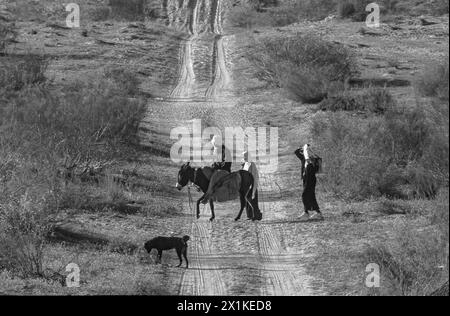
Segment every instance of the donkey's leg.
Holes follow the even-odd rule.
[[[197,202],[196,208],[196,212],[197,218],[198,220],[200,217],[200,204],[203,200],[205,196],[204,194]]]
[[[235,221],[239,221],[242,215],[244,209],[246,205],[246,201],[245,194],[240,193],[240,198],[241,208],[238,215],[235,219]]]
[[[212,215],[212,218],[211,216],[210,221],[213,221],[215,218],[214,205],[212,200],[210,200],[210,207]]]

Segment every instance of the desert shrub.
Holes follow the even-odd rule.
[[[140,81],[136,76],[134,72],[128,70],[123,68],[115,68],[111,67],[105,70],[105,78],[113,81],[118,89],[122,90],[125,95],[134,96],[138,94]]]
[[[343,112],[331,113],[319,113],[313,121],[311,132],[318,151],[324,160],[324,169],[328,171],[323,183],[326,188],[339,196],[351,199],[363,199],[376,196],[384,196],[392,198],[420,197],[433,198],[441,187],[448,185],[448,150],[448,134],[442,133],[442,128],[436,128],[436,123],[426,111],[420,107],[390,110],[383,116],[375,116],[367,118],[351,116]]]
[[[109,7],[105,6],[100,6],[98,7],[92,8],[89,12],[90,17],[93,21],[98,22],[105,21],[109,19],[111,15],[112,11],[113,10]]]
[[[18,59],[7,59],[0,61],[0,65],[3,69],[0,73],[0,85],[5,91],[19,90],[29,85],[43,84],[47,80],[45,74],[48,67],[48,60],[45,56],[32,54],[27,54]]]
[[[27,192],[21,196],[9,196],[8,203],[0,203],[0,238],[2,241],[0,244],[0,268],[6,269],[22,277],[44,277],[44,271],[43,262],[44,258],[44,251],[46,244],[46,239],[51,229],[51,225],[49,219],[50,215],[47,208],[46,196],[42,197],[30,196]]]
[[[365,21],[369,13],[366,10],[367,5],[374,1],[366,0],[340,0],[337,5],[337,13],[340,18],[350,18],[355,21]],[[384,1],[379,3],[383,7]]]
[[[60,91],[52,91],[45,87],[38,86],[28,87],[19,92],[16,98],[11,101],[8,108],[4,110],[5,117],[13,120],[17,126],[21,125],[29,131],[21,133],[16,127],[13,131],[24,135],[39,131],[39,134],[29,135],[31,141],[35,137],[44,138],[53,142],[63,142],[65,148],[76,148],[80,150],[101,142],[108,144],[130,141],[136,133],[142,112],[142,103],[138,100],[130,99],[122,94],[122,92],[106,82],[92,82],[65,87]]]
[[[435,0],[433,4],[434,4],[433,13],[436,14],[442,14],[449,13],[449,2],[445,0]]]
[[[352,17],[356,10],[354,4],[348,0],[343,0],[338,3],[338,16],[341,18],[347,18]]]
[[[421,95],[429,97],[438,97],[439,99],[449,101],[449,66],[448,57],[438,63],[433,64],[426,68],[422,73],[417,79],[415,85],[416,89]]]
[[[130,20],[135,21],[144,19],[145,4],[145,0],[109,0],[109,4],[111,7],[111,17],[117,19]]]
[[[329,87],[330,83],[322,72],[317,72],[317,69],[305,68],[301,68],[286,75],[282,84],[290,95],[292,99],[306,103],[317,103],[327,97]]]
[[[301,100],[318,102],[327,96],[327,88],[333,85],[337,82],[343,82],[357,72],[356,62],[352,53],[344,46],[328,42],[315,36],[299,34],[288,38],[264,39],[254,44],[254,48],[249,53],[248,58],[256,68],[256,76],[271,85],[285,88],[297,99]],[[309,80],[303,80],[309,76]],[[318,93],[313,92],[317,88]]]
[[[394,200],[383,198],[377,202],[376,210],[374,210],[378,213],[385,215],[396,215],[401,214],[403,215],[411,213],[411,208],[407,203],[407,201],[401,200]]]
[[[333,0],[305,0],[301,1],[291,1],[272,8],[268,11],[274,26],[283,26],[295,23],[305,19],[310,20],[319,20],[323,19],[329,15],[333,12],[335,8],[335,4]]]
[[[232,26],[251,28],[255,27],[278,26],[286,26],[306,19],[311,20],[319,20],[325,18],[334,11],[335,5],[333,0],[304,0],[300,1],[275,1],[267,2],[253,1],[240,5],[234,7],[228,15],[228,19]]]
[[[66,209],[85,210],[94,212],[105,211],[114,211],[126,213],[129,207],[127,206],[130,202],[123,188],[116,180],[110,172],[106,171],[98,185],[92,186],[87,184],[69,183],[61,190],[59,205],[60,209]]]
[[[5,54],[6,52],[6,48],[8,44],[8,42],[15,38],[17,35],[14,25],[15,24],[2,22],[0,18],[0,56]]]
[[[258,12],[252,5],[245,5],[240,6],[236,6],[231,9],[226,22],[235,27],[245,28],[250,29],[257,27],[262,27],[269,26],[273,25],[273,21],[271,21],[271,17],[265,12]]]
[[[335,95],[331,95],[319,104],[319,109],[323,111],[353,111],[373,113],[378,114],[382,114],[391,109],[395,108],[395,100],[386,88],[381,88],[371,87],[361,91],[345,90]]]
[[[377,263],[381,269],[381,274],[383,294],[406,295],[429,295],[448,281],[448,249],[449,245],[448,234],[448,192],[439,196],[437,203],[433,203],[435,209],[432,213],[436,212],[442,222],[438,225],[433,224],[420,229],[404,222],[396,225],[394,238],[388,244],[373,244],[368,247],[365,253],[366,262]],[[445,227],[446,231],[439,228]]]
[[[51,229],[53,217],[57,211],[63,208],[73,209],[78,207],[93,206],[96,210],[101,208],[121,206],[125,198],[118,188],[109,182],[101,185],[104,190],[101,200],[91,196],[81,189],[78,182],[69,182],[59,170],[73,167],[65,165],[67,161],[75,161],[81,169],[92,170],[90,163],[96,163],[117,157],[120,152],[130,154],[130,142],[133,142],[143,111],[143,103],[138,99],[129,97],[127,87],[119,88],[114,78],[110,80],[99,80],[73,84],[57,89],[48,85],[36,84],[32,79],[23,80],[24,86],[19,90],[10,92],[0,100],[0,231],[2,242],[0,246],[0,267],[9,270],[22,277],[38,276],[45,277],[44,256],[47,235]]]

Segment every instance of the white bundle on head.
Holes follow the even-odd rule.
[[[303,154],[305,158],[305,160],[308,160],[309,158],[309,145],[307,144],[305,144],[303,148]]]

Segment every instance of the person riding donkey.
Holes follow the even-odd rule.
[[[207,200],[210,196],[214,195],[216,200],[220,202],[231,200],[239,195],[238,188],[238,178],[229,179],[232,181],[227,181],[231,173],[232,159],[230,151],[222,144],[222,140],[220,136],[216,135],[212,138],[211,143],[213,146],[213,152],[212,156],[213,160],[211,167],[213,170],[205,200]],[[223,184],[226,180],[226,186]]]
[[[243,156],[242,170],[248,171],[253,176],[254,180],[254,184],[252,194],[251,203],[247,203],[246,210],[248,219],[254,220],[262,220],[262,214],[258,202],[258,193],[259,175],[257,167],[255,163],[249,159],[249,153],[244,151]]]
[[[230,151],[222,144],[221,139],[219,136],[216,135],[212,138],[211,143],[213,146],[213,159],[214,159],[213,163],[211,167],[215,170],[223,170],[228,172],[231,173],[232,159]]]
[[[315,155],[311,155],[310,145],[306,144],[303,148],[300,148],[295,151],[295,155],[301,160],[302,164],[302,168],[301,168],[303,184],[304,189],[303,190],[302,199],[304,206],[304,213],[300,217],[300,221],[317,220],[323,220],[324,218],[318,205],[315,192],[317,180],[316,175],[320,170],[320,158]],[[316,212],[310,218],[310,211]]]

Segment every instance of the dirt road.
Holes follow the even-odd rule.
[[[189,205],[187,195],[184,211],[191,214],[190,234],[192,238],[190,252],[191,268],[185,271],[180,282],[179,295],[312,295],[311,279],[306,273],[302,264],[305,254],[304,248],[313,246],[314,242],[312,238],[302,239],[300,224],[293,219],[300,214],[298,209],[293,209],[292,205],[299,207],[298,200],[299,188],[289,189],[291,178],[282,173],[260,169],[260,205],[264,218],[261,222],[252,222],[243,218],[239,223],[233,220],[239,208],[238,202],[215,205],[217,217],[213,223],[209,222],[210,212],[209,207],[203,208],[200,220],[195,219],[195,205]],[[152,134],[142,134],[142,141],[150,144],[154,147],[166,148],[170,145],[169,132],[176,127],[185,127],[191,129],[193,120],[201,120],[207,126],[243,126],[256,125],[259,119],[242,108],[236,108],[240,98],[234,94],[233,69],[233,62],[227,58],[236,54],[236,37],[232,35],[220,36],[222,9],[220,1],[211,1],[212,14],[206,15],[204,19],[190,24],[191,33],[186,41],[180,44],[179,74],[177,83],[169,97],[165,100],[156,102],[152,101],[143,125],[146,131],[151,130]],[[279,165],[286,169],[286,165],[294,168],[297,163],[288,152],[280,152]],[[287,148],[287,134],[281,131],[279,135],[279,148]],[[201,33],[194,29],[200,25],[210,25],[209,31]],[[201,15],[194,10],[187,19],[201,19]],[[195,202],[200,195],[193,192]]]

